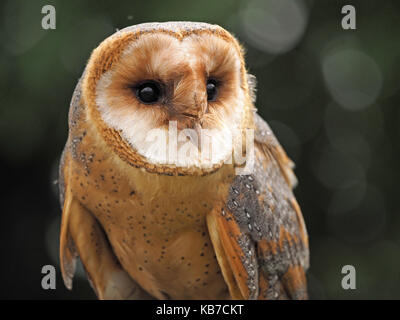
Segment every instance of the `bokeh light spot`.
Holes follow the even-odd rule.
[[[250,44],[263,51],[274,54],[280,54],[291,50],[299,41],[302,37],[307,24],[308,12],[302,0],[253,0],[248,3],[241,16],[242,26],[244,33]]]
[[[365,53],[355,48],[348,48],[344,49],[338,48],[334,48],[322,57],[322,70],[326,85],[333,99],[344,108],[350,110],[359,110],[369,106],[377,99],[381,90],[383,81],[381,72],[376,62],[369,56]]]

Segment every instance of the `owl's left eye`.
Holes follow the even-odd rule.
[[[215,100],[217,96],[217,81],[213,79],[208,79],[207,82],[206,86],[207,96],[207,100],[210,101],[215,101]]]
[[[140,85],[137,89],[136,93],[137,97],[140,101],[141,102],[145,104],[150,104],[154,103],[158,101],[161,95],[161,91],[160,87],[157,83],[153,82],[145,82]]]

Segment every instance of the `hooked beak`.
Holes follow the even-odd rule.
[[[200,109],[196,110],[197,111],[193,110],[193,112],[187,112],[189,111],[183,112],[181,112],[181,115],[187,118],[191,119],[195,121],[201,125],[203,121],[203,117],[205,113],[206,114],[208,110],[207,111],[208,107],[206,103],[205,106]]]

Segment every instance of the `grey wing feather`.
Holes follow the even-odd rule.
[[[293,172],[294,164],[292,160],[288,157],[269,126],[261,117],[258,113],[254,112],[255,134],[255,141],[260,144],[263,149],[266,153],[271,155],[277,162],[281,169],[290,187],[295,187],[297,184],[297,178]]]

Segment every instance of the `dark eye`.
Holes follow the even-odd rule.
[[[209,79],[207,82],[206,88],[207,92],[207,100],[210,101],[215,101],[215,100],[217,96],[217,81],[213,79]]]
[[[157,83],[153,82],[145,82],[138,87],[136,93],[137,97],[140,101],[141,102],[145,104],[151,104],[157,102],[159,99],[161,94],[161,90],[159,85]]]

